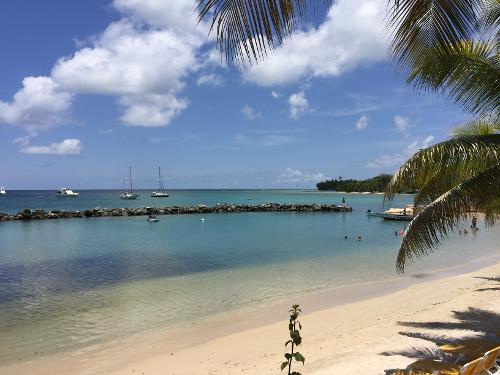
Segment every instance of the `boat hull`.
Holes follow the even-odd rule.
[[[168,193],[152,192],[151,195],[151,197],[160,198],[165,198],[169,197],[169,194]]]
[[[385,220],[400,221],[412,221],[414,217],[415,216],[405,215],[399,215],[385,214],[381,214],[380,217],[381,217]]]

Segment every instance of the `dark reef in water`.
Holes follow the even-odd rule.
[[[234,204],[221,204],[210,207],[204,205],[192,206],[174,206],[159,208],[150,207],[138,208],[97,208],[88,210],[78,211],[53,210],[51,211],[25,209],[15,214],[10,214],[0,213],[0,221],[17,221],[40,220],[75,218],[109,217],[132,216],[159,215],[196,214],[225,213],[262,212],[351,212],[353,208],[345,205],[340,206],[331,204],[288,204],[266,203],[256,205]]]

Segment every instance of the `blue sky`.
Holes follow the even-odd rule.
[[[387,0],[338,0],[327,13],[299,31],[265,62],[240,71],[225,66],[221,61],[211,37],[207,37],[208,24],[195,24],[192,0],[87,0],[83,2],[22,0],[0,4],[0,45],[2,52],[0,75],[0,184],[12,189],[54,189],[64,185],[76,188],[119,188],[129,165],[133,165],[136,184],[141,188],[153,187],[156,182],[156,167],[161,165],[169,188],[306,188],[327,177],[362,178],[393,171],[409,156],[421,147],[443,140],[465,116],[459,107],[435,95],[419,93],[406,85],[387,58],[387,35],[383,29]]]

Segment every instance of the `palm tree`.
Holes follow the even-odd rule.
[[[436,249],[442,238],[475,212],[484,212],[487,224],[492,225],[500,216],[500,60],[499,56],[500,0],[389,0],[388,27],[393,38],[390,48],[391,55],[396,65],[409,84],[426,91],[436,91],[448,96],[476,118],[458,128],[449,140],[419,151],[404,164],[394,176],[387,189],[386,199],[392,199],[397,192],[410,189],[419,189],[414,201],[418,213],[405,232],[397,259],[397,269],[403,273],[407,263]],[[331,0],[197,0],[201,18],[212,17],[212,28],[217,34],[217,45],[230,63],[257,62],[280,44],[294,31],[310,10],[315,11],[322,5],[329,5]]]

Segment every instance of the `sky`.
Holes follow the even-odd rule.
[[[134,181],[138,188],[155,187],[158,169],[161,165],[167,188],[310,188],[325,178],[366,178],[382,173],[392,173],[417,150],[447,138],[452,128],[466,118],[459,106],[435,94],[418,92],[407,84],[388,57],[388,34],[384,24],[388,0],[338,0],[329,9],[309,20],[279,49],[262,62],[238,69],[228,66],[220,56],[206,22],[196,23],[195,0],[120,0],[52,1],[20,0],[0,4],[0,184],[8,189],[120,188],[130,165],[133,169]]]

